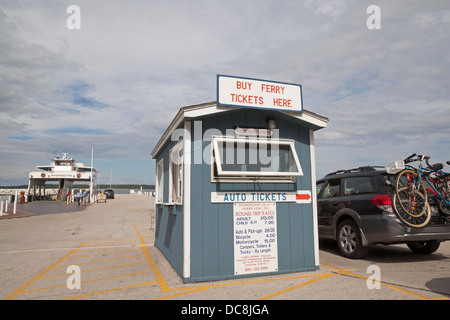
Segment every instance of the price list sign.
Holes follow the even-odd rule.
[[[233,203],[234,225],[234,269],[236,275],[255,273],[278,271],[277,229],[276,216],[276,202],[270,202],[266,203]]]

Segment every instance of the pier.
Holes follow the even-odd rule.
[[[35,202],[34,205],[41,204],[40,213],[35,212],[19,218],[0,220],[0,298],[8,300],[187,300],[176,305],[181,308],[170,308],[169,314],[180,314],[194,300],[231,300],[267,306],[269,313],[275,314],[269,300],[292,300],[292,308],[302,300],[328,299],[339,300],[369,300],[450,299],[450,285],[447,265],[450,260],[450,246],[445,242],[435,254],[423,256],[412,254],[406,246],[375,247],[365,260],[352,260],[341,257],[334,242],[320,242],[321,270],[309,272],[185,284],[160,252],[154,245],[154,197],[135,194],[116,194],[116,198],[80,208],[74,204],[64,206],[63,202]],[[377,275],[369,268],[374,265],[380,269],[379,282],[370,282]],[[66,207],[67,212],[50,212]],[[195,306],[201,306],[201,302],[195,302]]]

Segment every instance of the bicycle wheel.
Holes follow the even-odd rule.
[[[425,210],[421,214],[413,215],[403,209],[403,208],[400,204],[401,201],[398,200],[398,196],[394,192],[393,201],[393,206],[394,212],[399,220],[406,225],[413,228],[420,228],[424,227],[429,223],[431,216],[431,211],[427,202],[425,206]],[[419,193],[423,200],[424,202],[424,195]]]
[[[438,203],[440,211],[442,214],[448,217],[450,217],[450,206],[445,203],[444,200],[439,200]]]
[[[435,184],[435,186],[439,192],[440,195],[443,199],[438,198],[438,202],[440,213],[447,217],[450,217],[450,175],[445,175],[437,178],[437,187]]]
[[[427,209],[428,205],[428,201],[426,189],[419,178],[418,174],[412,170],[406,169],[401,172],[397,177],[396,186],[396,194],[398,202],[402,210],[411,216],[415,218],[419,217],[424,214]]]

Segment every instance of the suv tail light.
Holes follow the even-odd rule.
[[[372,198],[371,201],[379,208],[387,212],[392,213],[393,213],[392,204],[392,200],[390,196],[386,194],[381,194]]]

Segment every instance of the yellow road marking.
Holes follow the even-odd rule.
[[[177,297],[183,295],[197,292],[209,289],[211,287],[205,286],[207,287],[202,287],[193,289],[187,288],[189,289],[181,289],[184,290],[190,290],[188,291],[187,291],[171,295],[157,298],[154,299],[157,300],[165,300],[171,298]]]
[[[114,252],[104,253],[97,254],[91,255],[77,256],[65,259],[67,260],[71,260],[83,258],[99,256],[104,256],[114,254],[124,253],[129,252],[135,251],[139,251],[142,249],[135,249],[131,250],[127,250]]]
[[[141,244],[143,252],[146,257],[149,264],[155,274],[158,283],[162,292],[183,291],[179,293],[154,299],[158,300],[162,300],[171,298],[187,294],[201,291],[209,289],[223,286],[245,284],[254,283],[258,283],[270,281],[276,281],[281,279],[268,279],[249,281],[229,283],[204,286],[195,287],[170,289],[165,280],[162,274],[157,267],[150,255],[147,249],[144,241],[140,233],[135,225],[133,225],[137,234],[141,240]],[[292,278],[299,278],[297,277],[289,277]]]
[[[103,242],[109,242],[113,241],[115,242],[119,240],[129,239],[133,239],[136,240],[136,236],[129,236],[127,237],[116,238],[110,239],[106,239],[94,240],[86,241],[86,244],[92,243]]]
[[[135,288],[148,285],[158,283],[155,281],[150,281],[152,282],[147,282],[139,284],[129,286],[107,290],[91,293],[86,294],[78,296],[76,296],[64,299],[65,300],[71,300],[78,299],[95,295],[112,292],[120,290],[123,290]]]
[[[111,279],[116,278],[122,277],[129,276],[146,273],[152,272],[152,270],[148,270],[144,271],[132,273],[107,277],[97,279],[93,279],[79,282],[82,284]],[[63,288],[68,286],[65,284],[63,285],[61,285],[43,288],[22,291],[21,293],[29,293],[39,291],[48,290],[50,289]]]
[[[157,281],[162,291],[168,291],[170,290],[163,276],[152,259],[147,249],[146,250],[146,245],[144,240],[142,236],[138,230],[135,224],[133,224],[133,225],[138,236],[141,242],[141,244],[142,250],[155,275],[157,279]]]
[[[20,294],[37,291],[45,290],[55,288],[63,287],[66,285],[30,290],[24,290],[27,288],[33,283],[38,280],[45,279],[62,276],[67,276],[67,274],[54,275],[50,276],[43,276],[48,272],[53,269],[64,268],[68,266],[58,266],[61,262],[70,260],[78,258],[75,257],[67,258],[78,250],[85,252],[94,251],[99,249],[87,250],[79,250],[87,247],[84,242],[68,253],[34,277],[15,291],[5,298],[5,300],[10,300]],[[113,259],[102,260],[96,261],[76,264],[79,265],[83,265],[102,262],[121,260],[139,257],[143,257],[145,255],[139,255],[135,256]],[[112,266],[81,271],[84,272],[90,272],[94,271],[140,264],[147,263],[145,262],[140,262],[120,265],[118,266]],[[106,292],[110,292],[116,290],[122,290],[128,288],[145,285],[146,284],[138,284],[140,285],[131,286],[104,291],[100,292],[101,293]],[[119,276],[115,276],[99,279],[90,280],[82,282],[83,283],[102,280],[109,279],[116,277],[126,276],[128,275],[121,275]],[[100,293],[91,293],[86,295],[80,296],[81,297],[98,294]],[[152,272],[152,269],[147,271],[141,272],[136,273],[136,274],[148,272]],[[131,245],[126,246],[119,246],[122,247],[130,247]],[[148,282],[148,284],[154,283],[156,282]],[[133,250],[126,250],[129,251],[135,251]]]
[[[151,270],[90,280],[81,282],[85,283],[104,280],[138,274],[152,272],[155,274],[156,280],[139,284],[106,290],[81,295],[67,298],[69,300],[82,298],[115,291],[135,288],[157,283],[162,292],[170,292],[174,293],[166,296],[157,297],[154,299],[161,300],[168,299],[219,287],[250,284],[306,278],[315,278],[310,280],[270,294],[259,298],[259,300],[266,300],[303,287],[334,276],[346,274],[363,279],[368,280],[368,278],[349,271],[355,271],[355,269],[341,269],[321,263],[321,265],[330,269],[332,273],[325,273],[285,277],[270,279],[261,279],[245,281],[231,282],[201,286],[181,288],[169,288],[169,287],[162,274],[151,257],[143,237],[135,225],[133,224],[139,240],[141,248],[143,254],[135,256],[82,263],[84,265],[95,263],[127,259],[139,257],[145,257],[146,261],[134,263],[92,269],[81,272],[88,272],[145,263],[150,264]],[[98,254],[68,258],[76,252],[79,253],[85,253],[105,249],[140,246],[139,244],[123,246],[107,247],[100,249],[94,249],[84,250],[84,248],[93,246],[87,246],[83,243],[64,256],[5,298],[6,300],[10,300],[20,294],[25,293],[64,287],[64,285],[52,287],[30,290],[26,290],[29,286],[37,280],[61,276],[67,276],[67,274],[48,276],[43,275],[52,269],[63,268],[68,266],[57,266],[60,262],[80,258],[96,256],[106,254]],[[380,282],[381,285],[406,294],[422,299],[431,299],[387,283]],[[105,253],[108,254],[135,251],[137,250],[126,250],[124,251]]]
[[[271,294],[260,298],[257,300],[266,300],[285,293],[291,291],[308,285],[327,278],[334,276],[336,274],[326,274],[301,284],[288,288],[285,289]]]
[[[129,244],[131,245],[127,245],[109,246],[94,246],[95,249],[88,249],[80,248],[80,253],[85,253],[97,251],[112,249],[124,248],[135,247],[138,245],[134,244]]]
[[[186,294],[198,292],[204,290],[210,289],[227,286],[241,285],[250,284],[262,283],[267,282],[272,282],[288,280],[313,277],[319,277],[332,276],[335,274],[314,274],[312,275],[306,275],[286,277],[281,278],[269,279],[264,279],[252,280],[236,282],[216,284],[197,287],[184,288],[178,289],[171,289],[168,291],[183,290],[191,290],[189,291],[183,292],[173,295],[156,298],[156,300],[162,300],[175,297]]]
[[[431,298],[406,290],[396,286],[385,283],[381,281],[376,281],[376,283],[378,283],[391,289],[407,294],[420,299],[427,300],[431,300]],[[324,266],[331,269],[337,270],[343,273],[347,274],[363,279],[367,280],[370,278],[361,275],[345,271],[338,268],[321,263]]]
[[[92,269],[86,270],[81,270],[81,273],[91,272],[96,271],[110,269],[123,267],[130,266],[134,265],[148,263],[145,261],[141,261],[143,262],[138,262],[120,265],[115,266],[111,266],[99,268]],[[62,276],[66,276],[66,278],[68,274],[66,272],[65,274],[61,274],[49,276],[44,276],[37,279],[44,279],[58,277]]]
[[[323,274],[316,274],[303,276],[299,276],[288,278],[283,278],[278,280],[282,280],[295,279],[306,277],[316,277],[316,279],[313,279],[304,283],[299,284],[289,288],[276,292],[264,297],[257,299],[260,300],[266,300],[278,295],[297,289],[302,287],[316,282],[333,276],[338,274],[339,273],[329,274],[325,274],[321,273]],[[343,270],[341,271],[356,270],[354,269],[348,269],[347,270]]]
[[[103,246],[110,244],[120,243],[124,243],[124,241],[122,240],[118,240],[116,241],[112,241],[100,244],[93,244],[83,246],[86,248],[94,247]],[[130,239],[131,242],[131,240],[135,241],[137,239]]]
[[[316,277],[316,279],[311,280],[301,284],[272,294],[259,299],[268,299],[272,297],[318,281],[335,275],[337,274],[317,274],[297,276],[287,277],[272,279],[266,279],[245,281],[228,283],[209,285],[205,286],[184,288],[174,289],[170,289],[167,284],[162,274],[157,267],[150,255],[147,249],[144,241],[136,226],[137,225],[133,225],[137,234],[141,240],[142,249],[151,267],[157,278],[157,281],[160,287],[163,292],[180,291],[185,291],[178,293],[172,295],[155,298],[157,300],[162,300],[171,298],[183,295],[197,292],[214,288],[225,286],[238,285],[258,283],[278,281],[303,278],[310,277]]]
[[[82,243],[77,247],[48,267],[36,276],[23,285],[18,289],[6,297],[5,300],[11,300],[16,296],[18,295],[38,279],[44,274],[46,273],[59,263],[76,251],[85,243]]]
[[[30,290],[25,289],[38,280],[62,276],[67,276],[67,274],[47,276],[43,275],[53,269],[64,268],[68,266],[58,266],[61,262],[80,258],[100,255],[104,255],[104,254],[77,256],[68,258],[78,250],[83,249],[79,251],[84,253],[107,249],[131,247],[135,247],[137,244],[119,246],[90,249],[85,250],[85,248],[91,247],[97,247],[101,243],[104,245],[121,242],[123,243],[123,241],[118,241],[125,239],[132,239],[136,240],[136,237],[125,237],[127,238],[111,240],[90,241],[88,246],[85,241],[74,249],[41,272],[5,298],[6,300],[10,300],[20,294],[56,288],[63,287],[66,285]],[[79,265],[84,265],[103,262],[121,260],[135,258],[144,256],[152,261],[145,247],[144,237],[138,233],[144,251],[143,255],[132,256],[114,259],[101,260],[76,264]],[[73,299],[85,297],[113,291],[127,289],[156,283],[156,281],[152,281],[136,285],[113,289],[92,293],[70,298],[68,299]],[[140,262],[100,268],[81,271],[84,272],[88,272],[107,269],[127,266],[145,263],[145,262]],[[124,275],[114,276],[80,282],[84,283],[109,279],[131,275],[134,274],[126,274]],[[135,273],[136,274],[152,272],[154,269]],[[159,279],[160,286],[164,287],[164,283]],[[125,252],[135,251],[137,250],[125,250],[118,253]],[[113,252],[108,254],[110,254],[119,252]],[[92,244],[97,242],[97,245]],[[157,272],[160,271],[156,268]]]
[[[142,257],[145,255],[135,255],[137,256],[132,256],[128,257],[118,258],[102,260],[93,261],[81,263],[77,263],[78,266],[90,264],[100,263],[105,262],[121,260],[129,259],[133,258]],[[63,266],[58,266],[54,267],[55,269],[58,268],[66,268],[71,265],[61,265]]]

